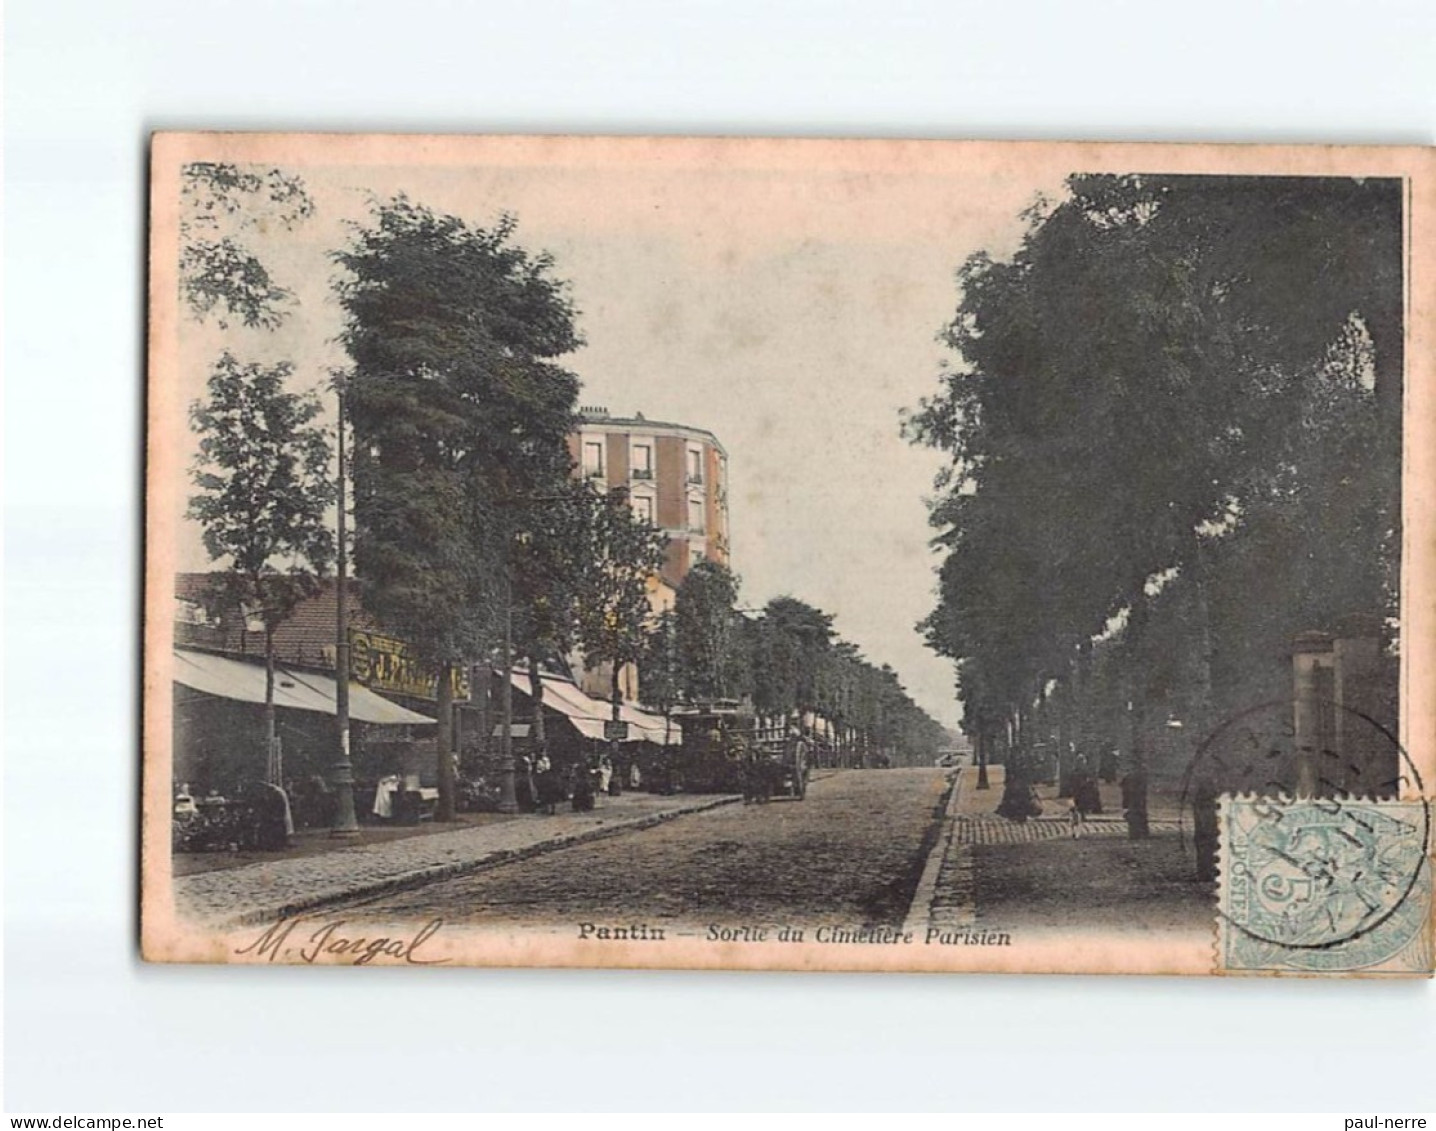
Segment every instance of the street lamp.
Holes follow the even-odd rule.
[[[513,719],[512,690],[513,670],[512,592],[512,564],[508,558],[509,546],[504,566],[503,615],[503,629],[501,659],[502,682],[500,692],[502,731],[500,738],[500,759],[501,767],[499,811],[507,814],[518,813],[516,770],[512,739]],[[542,708],[534,704],[535,713]]]
[[[336,643],[335,654],[336,724],[338,743],[338,757],[331,771],[337,800],[330,836],[338,838],[353,838],[359,835],[353,792],[354,779],[351,759],[349,701],[350,650],[348,635],[347,587],[347,546],[345,429],[346,417],[345,404],[346,378],[342,372],[334,372],[334,383],[338,401],[338,460],[336,588]]]

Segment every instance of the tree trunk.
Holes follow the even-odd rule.
[[[542,676],[537,656],[531,654],[528,658],[530,696],[533,710],[533,720],[531,733],[533,753],[535,757],[546,748],[546,727],[543,710],[543,702],[544,692]]]
[[[1147,599],[1142,593],[1132,605],[1128,623],[1129,643],[1127,683],[1129,708],[1128,717],[1130,744],[1130,767],[1122,785],[1122,798],[1130,839],[1139,840],[1149,837],[1148,804],[1148,763],[1146,747],[1145,720],[1147,691],[1137,653],[1147,622]]]
[[[490,662],[487,660],[474,666],[472,677],[474,698],[477,717],[477,741],[475,745],[480,764],[486,771],[489,764],[489,756],[493,728],[492,717],[492,690],[493,670]]]
[[[455,777],[453,759],[453,685],[452,681],[453,665],[451,661],[443,661],[438,666],[438,683],[436,695],[437,732],[436,737],[436,774],[439,794],[435,818],[438,822],[452,822],[455,816]]]
[[[1056,701],[1054,705],[1057,716],[1057,738],[1058,798],[1069,798],[1073,796],[1073,772],[1076,755],[1072,738],[1072,689],[1070,673],[1055,689]]]
[[[1004,767],[1004,787],[1002,799],[997,810],[998,814],[1016,821],[1026,821],[1033,813],[1032,809],[1030,736],[1028,732],[1027,717],[1028,707],[1022,703],[1013,715],[1011,725],[1012,731]]]
[[[978,771],[976,790],[990,790],[990,785],[988,771],[989,734],[985,731],[979,731],[975,738]]]
[[[283,789],[282,772],[276,757],[276,742],[277,732],[276,711],[274,699],[276,678],[273,629],[266,618],[264,631],[266,680],[265,685],[264,720],[266,781]]]
[[[1197,660],[1197,695],[1192,718],[1186,720],[1187,738],[1198,741],[1208,733],[1214,712],[1213,650],[1210,607],[1210,584],[1205,552],[1198,537],[1194,537],[1191,555],[1191,577],[1195,607]]]
[[[499,676],[500,724],[499,756],[501,777],[500,812],[511,813],[518,812],[516,788],[516,770],[512,740],[513,713],[512,690],[513,658],[511,588],[506,578],[505,589],[505,605]]]
[[[620,678],[621,668],[619,662],[615,659],[612,666],[611,683],[611,718],[614,724],[621,722],[621,691]],[[620,742],[615,736],[609,743],[609,751],[610,763],[616,773],[620,760]]]
[[[1094,773],[1098,771],[1101,755],[1094,734],[1094,716],[1092,666],[1092,644],[1090,638],[1084,638],[1079,645],[1074,670],[1073,686],[1072,738],[1076,752],[1080,755],[1085,755]]]

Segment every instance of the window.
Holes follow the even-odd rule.
[[[631,499],[632,506],[636,517],[647,522],[652,526],[654,523],[654,500],[652,496],[644,495],[633,495]]]
[[[632,478],[636,480],[653,480],[653,449],[650,443],[634,443],[632,450]]]
[[[704,505],[702,500],[689,498],[688,503],[688,526],[690,530],[700,532],[704,530]]]
[[[583,469],[586,476],[603,478],[604,472],[604,444],[602,440],[592,441],[586,440],[583,445]]]
[[[703,483],[702,466],[702,451],[698,448],[689,448],[687,452],[688,460],[688,483],[699,484]]]

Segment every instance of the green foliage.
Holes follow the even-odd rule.
[[[315,589],[315,576],[327,570],[336,549],[325,513],[336,492],[330,475],[331,449],[323,429],[311,425],[320,410],[316,397],[284,391],[293,369],[287,363],[271,367],[239,363],[226,351],[213,368],[208,383],[208,400],[190,406],[191,425],[199,436],[199,454],[191,477],[199,491],[189,501],[188,516],[202,524],[204,544],[212,559],[227,559],[233,564],[227,589],[216,598],[226,606],[242,605],[274,626],[287,618],[299,598]]]
[[[763,612],[754,664],[754,680],[758,695],[757,706],[763,713],[776,716],[815,710],[818,704],[818,688],[823,663],[833,639],[832,616],[795,598],[783,596],[770,601]]]
[[[733,693],[736,635],[738,580],[726,567],[715,561],[705,560],[695,565],[687,574],[677,592],[674,611],[677,654],[679,658],[678,680],[685,699],[690,702],[731,697]]]
[[[747,655],[746,674],[756,710],[766,717],[820,715],[832,725],[840,756],[848,763],[874,765],[888,758],[900,764],[927,764],[944,741],[943,728],[909,697],[891,666],[875,666],[863,658],[856,646],[835,635],[832,615],[786,595],[770,601],[759,616],[739,621],[737,639]]]
[[[355,559],[368,611],[434,661],[457,661],[479,654],[495,634],[492,615],[507,599],[507,579],[517,556],[536,570],[527,599],[530,635],[554,638],[570,597],[549,584],[565,567],[552,559],[551,525],[562,525],[540,505],[561,492],[568,467],[566,437],[573,420],[579,382],[551,360],[580,345],[565,284],[553,277],[550,256],[530,253],[515,243],[516,220],[507,216],[487,230],[399,198],[374,204],[369,225],[352,227],[350,245],[333,257],[343,272],[336,286],[348,319],[341,338],[353,362],[346,395],[355,437]]]
[[[1168,586],[1139,630],[1167,643],[1169,683],[1209,700],[1212,681],[1234,687],[1247,676],[1220,672],[1224,658],[1244,653],[1270,667],[1276,638],[1327,621],[1340,610],[1390,607],[1399,539],[1401,220],[1399,183],[1337,179],[1073,176],[1066,201],[1033,208],[1020,250],[1007,262],[976,254],[958,273],[962,299],[944,337],[957,356],[941,377],[942,390],[907,420],[908,436],[952,456],[931,515],[943,550],[939,605],[920,627],[935,650],[956,660],[968,729],[1000,727],[1050,679],[1068,676],[1079,644],[1103,635],[1112,619],[1147,603],[1158,578]],[[1140,686],[1158,670],[1134,641],[1126,674]]]
[[[683,701],[678,671],[678,651],[675,612],[671,609],[664,609],[654,620],[646,639],[643,653],[638,662],[639,688],[641,699],[648,706],[666,714]]]
[[[201,162],[188,164],[182,169],[179,285],[182,298],[199,321],[212,316],[222,329],[235,319],[249,328],[275,329],[285,320],[293,294],[276,283],[263,263],[243,242],[244,235],[275,224],[289,230],[313,214],[314,205],[302,180],[277,169],[257,170],[228,164]]]
[[[616,668],[643,662],[648,648],[647,629],[650,619],[649,582],[658,572],[665,557],[666,535],[633,512],[625,489],[616,489],[600,497],[588,483],[583,484],[594,500],[583,546],[582,560],[588,563],[577,619],[579,644],[588,665],[610,664]]]
[[[572,479],[565,468],[554,466],[538,491],[527,501],[515,503],[510,513],[517,532],[512,549],[512,627],[518,651],[536,661],[569,654],[576,645],[578,606],[585,597],[591,563],[584,559],[597,501],[590,484]]]

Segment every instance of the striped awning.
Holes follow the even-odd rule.
[[[266,673],[263,665],[185,649],[175,649],[173,678],[176,683],[205,694],[247,703],[261,704],[265,702]],[[337,684],[333,678],[276,666],[274,696],[275,707],[336,715]],[[377,725],[433,725],[433,718],[407,709],[352,681],[349,686],[349,710],[351,719]]]
[[[604,740],[604,724],[613,717],[611,704],[588,695],[573,683],[560,677],[546,675],[542,678],[544,705],[560,712],[585,738]],[[624,703],[620,706],[620,719],[630,724],[628,742],[646,741],[660,745],[680,745],[681,733],[677,725],[666,729],[664,719]],[[513,685],[524,694],[529,693],[529,675],[526,669],[515,669],[511,675]]]

